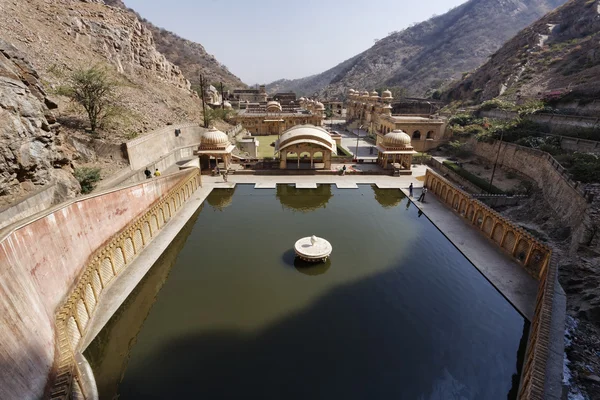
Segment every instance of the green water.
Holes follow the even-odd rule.
[[[519,378],[517,366],[526,338],[527,322],[432,224],[397,190],[380,190],[367,185],[355,190],[338,190],[327,185],[311,190],[282,186],[269,191],[239,184],[235,190],[213,190],[202,210],[150,272],[160,278],[143,281],[87,352],[97,377],[101,398],[138,399],[204,398],[333,399],[513,399]],[[327,264],[312,267],[297,262],[291,249],[297,239],[314,234],[328,239],[334,250]]]

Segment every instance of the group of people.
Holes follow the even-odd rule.
[[[159,177],[161,174],[159,170],[157,169],[156,168],[154,174],[150,171],[148,167],[147,167],[144,172],[146,179],[151,179],[153,174],[155,177]]]
[[[424,185],[421,193],[417,201],[422,202],[424,202],[427,191],[427,187],[425,186]],[[413,197],[413,183],[410,183],[409,188],[409,196],[412,197]]]

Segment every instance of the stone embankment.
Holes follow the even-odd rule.
[[[85,334],[87,324],[102,296],[103,290],[114,277],[123,272],[132,261],[150,242],[162,228],[182,206],[200,184],[199,169],[190,169],[137,184],[107,191],[70,201],[10,227],[0,233],[0,275],[3,289],[0,301],[0,347],[3,351],[5,362],[0,371],[0,399],[42,398],[51,395],[55,398],[91,398],[82,379],[80,338]]]
[[[457,187],[433,171],[427,169],[425,182],[430,191],[509,255],[525,268],[539,283],[534,315],[531,324],[525,360],[522,372],[518,398],[522,400],[539,400],[560,399],[562,368],[562,353],[563,349],[562,338],[564,323],[564,295],[560,289],[557,279],[558,261],[551,248],[540,242],[516,224],[510,221]]]

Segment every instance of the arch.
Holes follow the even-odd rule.
[[[80,332],[74,317],[70,316],[66,322],[66,327],[68,339],[72,350],[75,351],[81,337],[81,332]]]
[[[412,139],[419,140],[420,140],[421,136],[421,132],[419,130],[415,130],[417,131],[414,131],[412,135]]]
[[[531,246],[531,244],[527,239],[523,238],[519,239],[518,243],[515,249],[514,257],[521,262],[525,262],[528,252]]]
[[[532,252],[527,265],[530,269],[538,273],[540,272],[543,266],[547,256],[547,253],[544,252],[538,248],[537,248],[532,251]]]
[[[504,233],[504,227],[502,223],[497,223],[493,229],[492,238],[497,244],[500,244],[502,240]]]
[[[180,208],[181,204],[181,201],[179,192],[178,191],[175,195],[175,208],[176,210]]]
[[[91,281],[92,287],[97,296],[99,296],[102,291],[102,284],[98,270],[94,270],[96,271],[93,271]]]
[[[484,216],[482,211],[481,210],[477,210],[475,219],[474,223],[477,227],[481,227],[483,223],[483,218]]]
[[[131,262],[135,256],[136,253],[134,245],[133,240],[131,237],[127,237],[124,241],[124,247],[125,263],[127,264]]]
[[[122,247],[115,247],[113,251],[113,260],[115,272],[118,273],[123,268],[125,264],[125,260],[123,252],[121,248]]]
[[[143,244],[144,246],[148,244],[150,242],[152,235],[150,223],[149,221],[144,221],[142,225],[142,234]],[[151,219],[156,217],[152,215]]]
[[[505,235],[504,240],[502,244],[502,248],[507,251],[511,253],[514,248],[516,239],[516,235],[515,235],[514,231],[508,229]]]
[[[461,215],[466,215],[467,207],[467,203],[466,199],[462,198],[460,201],[459,211]]]
[[[446,193],[447,190],[445,185],[442,185],[441,192],[441,199],[445,199]]]
[[[488,235],[488,236],[491,235],[493,227],[494,227],[494,221],[492,217],[488,216],[487,216],[484,221],[482,231]]]
[[[446,203],[452,205],[452,200],[454,193],[455,192],[451,189],[448,189],[448,190],[444,199]]]
[[[177,210],[178,208],[176,203],[175,198],[172,197],[170,201],[171,209],[170,207],[170,212],[171,218]]]
[[[434,135],[435,135],[434,131],[428,131],[426,135],[426,139],[434,139]]]
[[[458,193],[455,193],[453,197],[453,202],[452,200],[453,208],[456,210],[460,209],[459,208],[460,197]]]
[[[466,215],[469,220],[473,220],[473,217],[475,212],[475,208],[473,204],[468,204],[467,207]]]
[[[165,203],[166,207],[164,206],[161,208],[163,220],[161,221],[161,225],[162,225],[167,222],[170,218],[171,214],[171,204],[168,202]]]
[[[102,282],[104,286],[113,278],[115,274],[115,270],[112,262],[108,257],[103,259],[101,266],[100,273],[100,277],[102,278]]]
[[[87,324],[89,317],[83,298],[79,298],[76,303],[76,311],[77,319],[81,328],[84,329]]]
[[[158,218],[156,214],[152,214],[150,218],[150,224],[151,234],[153,235],[158,231],[159,227]],[[162,209],[159,210],[159,215],[162,216]]]
[[[135,247],[135,253],[137,254],[141,251],[144,246],[144,243],[141,229],[136,229],[133,236],[133,243]],[[147,223],[146,221],[144,224],[143,222],[143,227],[145,227]]]
[[[90,283],[88,283],[85,288],[85,302],[90,313],[95,309],[96,304],[96,300],[95,296],[94,291]]]

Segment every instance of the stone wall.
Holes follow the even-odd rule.
[[[571,180],[562,166],[547,153],[537,150],[505,142],[495,141],[488,143],[472,139],[471,143],[474,154],[493,163],[498,155],[498,164],[502,169],[513,170],[532,179],[542,191],[548,204],[561,220],[573,230],[577,229],[584,219],[588,206],[586,193],[580,184]]]
[[[0,370],[0,399],[42,398],[49,379],[72,371],[59,366],[66,361],[74,363],[73,354],[64,356],[64,345],[72,346],[73,342],[57,341],[56,311],[77,287],[78,282],[93,260],[92,254],[103,248],[142,215],[169,196],[175,196],[174,190],[186,179],[199,174],[197,169],[150,180],[137,185],[116,189],[70,201],[54,208],[41,215],[14,226],[0,238],[0,346],[3,352],[3,364]],[[58,319],[70,316],[69,312],[63,310]],[[126,248],[124,258],[128,261],[130,254]],[[103,271],[103,280],[107,277],[107,271]],[[81,321],[77,321],[78,327],[84,326]],[[177,193],[177,204],[182,201]],[[91,293],[85,289],[88,300]],[[98,286],[93,286],[95,296]],[[140,243],[137,235],[134,243]]]
[[[206,130],[195,123],[187,123],[185,124],[173,125],[162,128],[144,136],[126,143],[127,153],[130,164],[132,170],[137,170],[145,167],[177,149],[199,144],[201,134]],[[180,134],[176,135],[176,130],[180,130]]]
[[[600,125],[600,118],[596,117],[592,117],[568,115],[543,113],[537,114],[524,116],[525,119],[538,123],[547,125],[551,128],[551,132],[559,134],[566,129],[581,128],[598,128]],[[519,117],[518,113],[511,111],[505,111],[497,109],[482,111],[478,112],[480,116],[494,119],[511,120]]]

